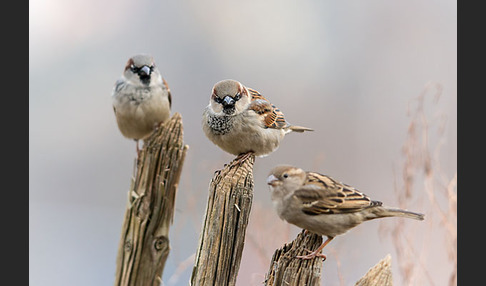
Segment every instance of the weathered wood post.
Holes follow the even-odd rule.
[[[289,285],[299,285],[314,286],[321,285],[321,274],[323,263],[323,259],[317,258],[306,260],[295,258],[299,255],[305,255],[309,253],[304,249],[315,250],[322,244],[322,236],[309,233],[304,235],[304,229],[293,241],[276,250],[272,258],[269,269],[265,278],[264,285],[270,286]]]
[[[170,250],[169,239],[169,228],[173,220],[175,199],[184,160],[188,146],[183,144],[183,133],[182,118],[179,113],[175,113],[170,120],[159,127],[146,141],[138,159],[137,169],[128,194],[128,202],[122,229],[118,253],[115,280],[115,285],[120,286],[134,285],[139,286],[148,285],[153,286],[161,284],[163,270]]]
[[[354,286],[372,286],[376,285],[385,286],[392,286],[393,284],[392,278],[391,263],[391,256],[388,254],[386,257],[379,261],[376,265],[369,269],[369,271],[359,280],[357,282]]]
[[[293,241],[276,250],[272,258],[269,270],[265,278],[264,285],[268,286],[291,285],[297,285],[316,286],[321,285],[321,273],[323,265],[323,259],[317,257],[309,260],[304,260],[296,258],[295,256],[309,254],[305,249],[313,250],[319,247],[322,242],[322,237],[313,233],[304,234],[304,229]],[[354,286],[372,286],[376,285],[385,286],[392,286],[391,257],[392,256],[388,255],[380,261],[365,274]]]
[[[216,171],[210,183],[208,199],[206,211],[202,226],[195,262],[191,278],[191,285],[216,285],[220,286],[229,285],[235,285],[241,259],[250,212],[252,204],[254,183],[253,178],[253,166],[255,157],[251,156],[240,164],[234,161],[220,170]]]

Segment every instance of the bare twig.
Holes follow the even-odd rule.
[[[397,184],[396,188],[399,206],[405,209],[417,194],[413,191],[417,189],[416,182],[423,182],[422,186],[428,199],[425,203],[425,208],[429,209],[427,216],[431,229],[438,230],[444,233],[446,249],[453,268],[450,277],[449,285],[457,285],[457,279],[457,191],[456,187],[457,181],[457,171],[451,179],[447,179],[442,170],[440,159],[440,151],[444,141],[445,128],[444,123],[447,118],[442,114],[436,114],[435,118],[441,121],[430,120],[425,108],[425,101],[432,92],[433,101],[436,105],[442,94],[442,85],[435,83],[429,83],[421,94],[413,101],[414,105],[410,105],[408,113],[411,118],[406,140],[403,146],[403,152],[405,159],[403,167],[403,184]],[[423,261],[428,255],[424,253],[418,253],[416,248],[410,247],[414,242],[410,235],[415,232],[406,231],[403,222],[397,222],[391,232],[392,238],[397,254],[399,267],[405,284],[416,284],[416,279],[420,270],[431,286],[435,284]],[[427,237],[431,236],[433,232],[424,232],[423,236]],[[427,251],[431,247],[423,246],[422,251]]]

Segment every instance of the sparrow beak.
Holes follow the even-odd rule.
[[[151,72],[151,71],[150,67],[146,66],[144,66],[140,69],[139,74],[141,76],[150,76]]]
[[[229,107],[233,107],[235,103],[235,101],[232,97],[228,96],[225,96],[222,103],[225,108]]]
[[[279,181],[279,179],[272,174],[273,175],[270,175],[267,179],[267,184],[273,186],[277,185],[277,184]]]

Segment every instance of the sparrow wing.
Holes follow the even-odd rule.
[[[255,100],[259,99],[262,100],[270,102],[267,99],[257,91],[251,88],[247,88],[250,93],[251,99],[252,101]]]
[[[172,102],[170,89],[168,85],[168,84],[164,78],[162,78],[164,86],[167,88],[168,94],[169,107],[171,107],[171,104]]]
[[[302,210],[305,213],[310,215],[329,214],[356,212],[369,207],[382,204],[377,201],[372,201],[369,197],[350,186],[340,183],[329,177],[324,175],[312,172],[308,172],[306,181],[302,188],[299,189],[294,192],[294,196],[301,200],[303,205]]]
[[[113,91],[112,96],[115,96],[117,92],[118,92],[125,87],[126,83],[123,79],[118,79],[115,83]]]
[[[257,91],[251,88],[247,88],[250,93],[251,97],[251,102],[248,108],[254,111],[258,114],[262,116],[264,125],[266,128],[270,128],[279,129],[290,127],[290,124],[285,120],[284,115],[276,106],[272,104]]]

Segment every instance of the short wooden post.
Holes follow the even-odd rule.
[[[240,264],[253,196],[253,166],[255,157],[251,156],[240,164],[234,161],[220,170],[216,171],[210,184],[206,211],[202,226],[195,262],[191,278],[191,285],[235,285]]]
[[[393,285],[392,277],[391,264],[391,256],[388,254],[385,258],[380,261],[365,274],[354,286],[372,286],[376,285],[389,286]]]
[[[122,229],[118,253],[115,280],[115,285],[123,286],[160,285],[162,281],[162,273],[170,250],[169,239],[169,228],[173,220],[175,199],[183,163],[188,146],[183,144],[183,137],[182,118],[179,113],[175,113],[172,118],[157,129],[145,143],[138,162],[135,176],[132,181],[128,196],[128,203]]]
[[[264,285],[270,286],[289,285],[302,285],[313,286],[321,285],[321,274],[323,263],[323,258],[317,258],[306,260],[295,258],[299,255],[305,255],[309,253],[304,249],[312,250],[316,249],[322,244],[322,236],[310,233],[304,235],[304,229],[293,241],[276,250],[273,255],[269,269],[264,282]]]

